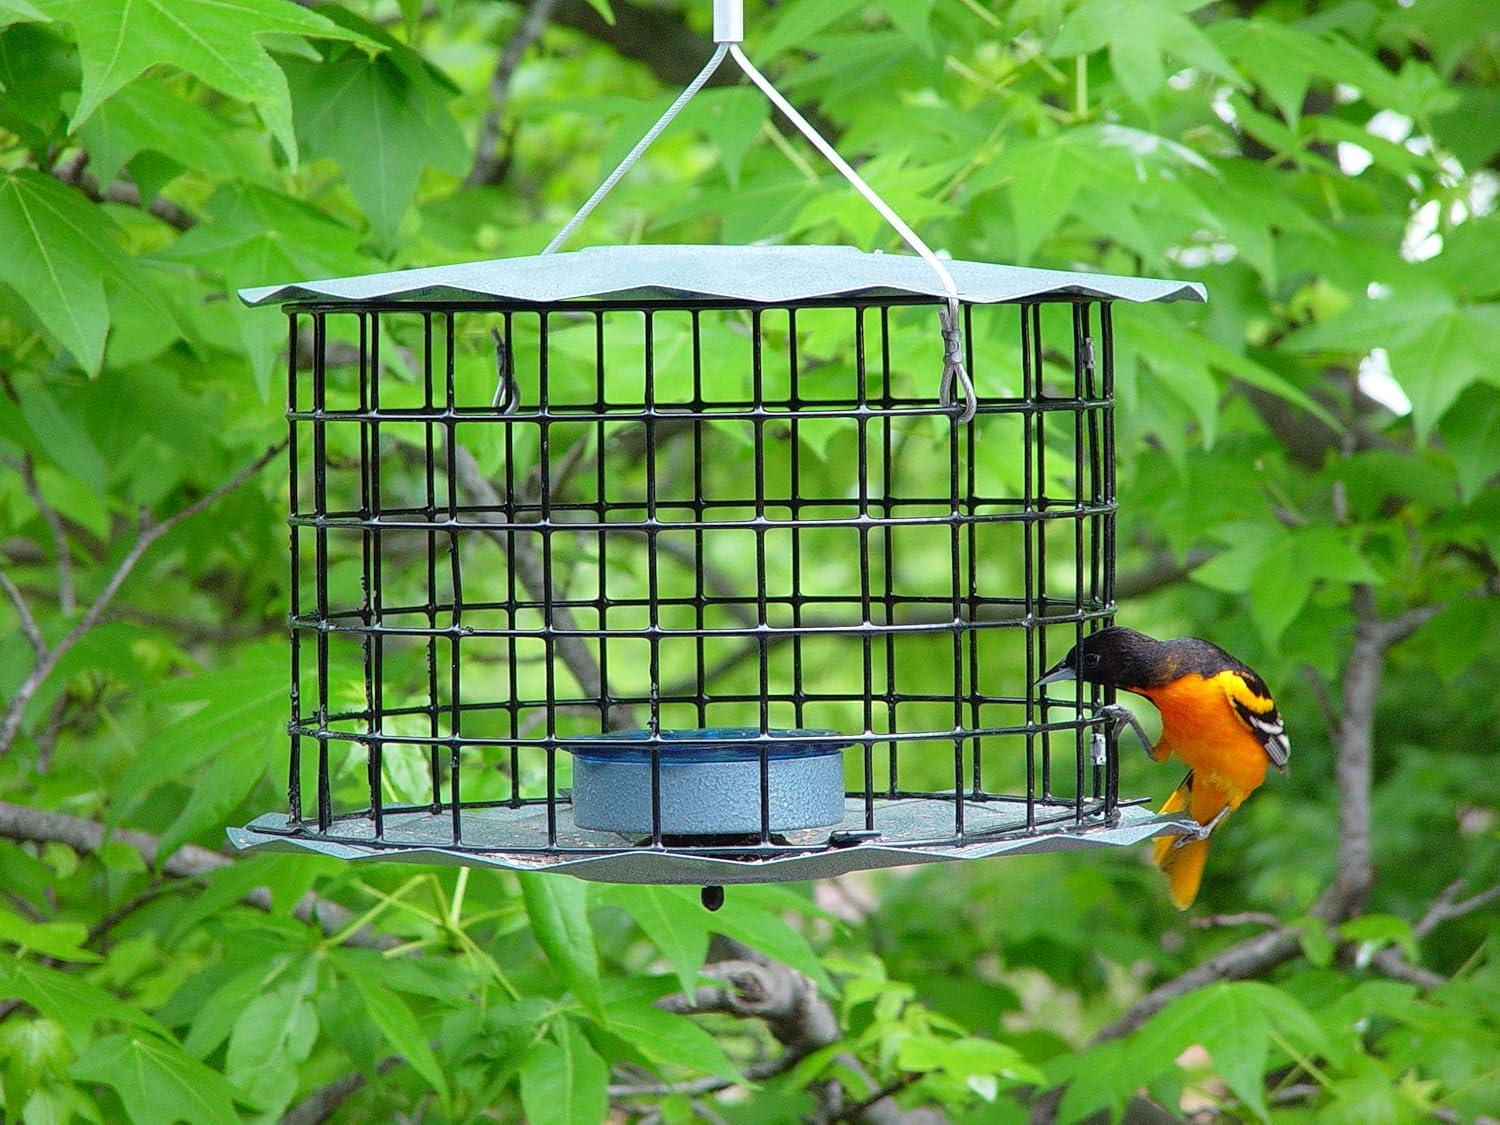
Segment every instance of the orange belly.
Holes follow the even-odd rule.
[[[1217,678],[1189,675],[1162,687],[1146,689],[1140,692],[1154,703],[1162,715],[1162,733],[1156,744],[1157,757],[1176,756],[1195,772],[1195,785],[1206,785],[1220,791],[1232,809],[1263,783],[1270,762],[1262,746],[1235,713],[1225,687]]]

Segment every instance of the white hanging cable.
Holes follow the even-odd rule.
[[[562,246],[577,228],[628,172],[688,103],[703,87],[718,69],[730,48],[728,44],[720,43],[711,57],[699,73],[625,157],[541,252],[544,256],[552,253]]]
[[[963,404],[955,419],[961,424],[971,421],[977,408],[977,395],[965,364],[958,288],[946,266],[919,236],[749,60],[737,44],[742,36],[742,15],[739,0],[715,0],[715,34],[719,44],[707,64],[542,251],[544,255],[555,252],[620,181],[720,67],[726,55],[732,56],[745,74],[767,98],[840,173],[935,272],[948,299],[939,314],[944,346],[944,369],[940,387],[940,401],[944,407],[955,407],[954,393],[955,385],[961,390]],[[501,388],[497,387],[496,402],[502,398]]]
[[[751,62],[735,43],[729,49],[731,55],[744,72],[767,98],[876,210],[903,239],[936,273],[947,295],[947,307],[939,313],[945,345],[944,372],[940,388],[940,399],[944,406],[953,406],[952,394],[955,381],[963,390],[964,406],[956,421],[966,423],[973,418],[977,406],[975,390],[963,360],[963,348],[959,318],[959,299],[957,286],[945,265],[920,237]]]

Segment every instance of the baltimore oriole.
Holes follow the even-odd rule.
[[[1263,783],[1268,763],[1285,772],[1291,748],[1271,693],[1259,675],[1220,648],[1196,637],[1162,641],[1125,627],[1109,627],[1087,637],[1038,681],[1038,685],[1075,679],[1141,694],[1156,706],[1162,718],[1162,733],[1153,747],[1134,716],[1120,706],[1106,709],[1117,726],[1131,725],[1154,761],[1163,761],[1175,753],[1191,770],[1161,808],[1162,813],[1186,811],[1200,826],[1196,834],[1158,838],[1154,843],[1155,863],[1168,877],[1171,900],[1180,909],[1188,909],[1199,892],[1210,836],[1223,819]]]

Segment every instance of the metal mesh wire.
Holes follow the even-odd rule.
[[[760,307],[722,300],[540,305],[385,302],[289,305],[291,726],[287,834],[389,849],[411,848],[416,818],[445,850],[495,848],[473,818],[513,818],[505,851],[549,855],[640,847],[743,857],[838,847],[869,836],[918,848],[1108,824],[1118,808],[1115,745],[1096,746],[1098,688],[1066,686],[1060,700],[1032,686],[1039,673],[1113,613],[1115,540],[1110,304],[1061,301],[962,307],[967,365],[978,387],[978,414],[965,424],[933,399],[934,301],[889,297]],[[751,839],[664,838],[660,818],[661,731],[737,727],[760,761],[762,830]],[[608,732],[644,728],[653,771],[653,832],[637,841],[576,831],[570,819],[571,750],[606,744]],[[827,740],[815,730],[842,732],[848,816],[838,829],[791,841],[772,831],[766,808],[770,752],[778,746]],[[496,330],[515,400],[496,410]]]

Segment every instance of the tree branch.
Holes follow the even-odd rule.
[[[354,1071],[316,1090],[286,1112],[279,1125],[321,1125],[349,1098],[366,1086],[368,1081],[362,1072]],[[402,1056],[393,1056],[380,1061],[375,1068],[376,1075],[385,1074],[405,1062]]]
[[[1272,913],[1251,911],[1247,912],[1215,915],[1191,920],[1193,927],[1203,929],[1236,927],[1246,925],[1254,925],[1264,927],[1277,927],[1281,925],[1280,919]]]
[[[698,988],[691,997],[676,993],[656,1001],[665,1010],[685,1014],[716,1012],[761,1020],[783,1048],[783,1056],[773,1064],[789,1069],[799,1060],[838,1041],[841,1036],[837,1016],[811,980],[795,970],[734,941],[716,937],[715,946],[729,954],[729,958],[708,964],[700,974],[721,981],[721,985]],[[871,1125],[913,1125],[939,1120],[926,1110],[903,1111],[891,1099],[896,1090],[889,1090],[846,1113],[836,1107],[821,1120],[848,1119]],[[839,1054],[838,1064],[870,1082],[858,1060],[850,1054]]]
[[[1459,879],[1450,884],[1431,905],[1422,919],[1413,926],[1413,935],[1417,940],[1421,940],[1445,922],[1466,916],[1500,900],[1500,884],[1493,885],[1487,889],[1461,901],[1455,901],[1458,892],[1462,887],[1463,880]]]
[[[611,9],[615,17],[614,24],[609,24],[587,0],[559,0],[553,14],[556,23],[568,26],[610,46],[623,57],[645,64],[664,85],[685,86],[701,69],[713,52],[714,44],[707,38],[696,33],[670,9],[640,6],[627,0],[612,0]],[[723,85],[737,80],[737,73],[725,67],[709,81],[709,85]]]
[[[1376,952],[1370,960],[1371,966],[1388,976],[1414,985],[1425,991],[1439,987],[1446,983],[1446,978],[1430,970],[1412,964],[1395,948],[1389,947]]]
[[[146,833],[124,829],[108,830],[99,822],[0,801],[0,838],[33,843],[60,842],[83,854],[94,854],[107,842],[121,842],[137,852],[148,868],[156,868],[159,857],[161,873],[177,878],[196,878],[232,865],[235,860],[215,851],[187,843],[162,859],[160,839]],[[293,908],[293,916],[331,936],[345,929],[358,916],[352,911],[308,891]],[[348,944],[383,950],[397,947],[399,939],[364,927],[346,939]],[[256,909],[269,912],[273,906],[269,889],[259,886],[245,893],[239,901]]]
[[[674,1082],[613,1083],[607,1088],[610,1099],[624,1099],[638,1097],[700,1096],[715,1093],[737,1084],[729,1079],[711,1076],[703,1078]],[[745,1067],[743,1073],[746,1080],[756,1082],[784,1073],[795,1064],[796,1059],[784,1056],[778,1059],[770,1060]]]
[[[101,187],[97,179],[86,171],[88,153],[81,152],[71,160],[56,165],[50,173],[60,181],[76,188],[95,203],[115,202],[145,211],[178,231],[184,232],[197,225],[197,219],[174,202],[159,196],[146,203],[137,185],[127,180],[118,180]]]
[[[1135,1030],[1174,999],[1218,981],[1245,979],[1260,975],[1292,959],[1300,951],[1299,932],[1293,928],[1279,927],[1231,946],[1202,964],[1161,985],[1144,995],[1121,1017],[1101,1030],[1091,1042],[1095,1044],[1122,1037]]]
[[[486,529],[486,533],[507,553],[516,576],[533,599],[544,601],[550,588],[550,578],[525,535]],[[585,695],[606,701],[607,694],[597,662],[581,638],[571,635],[562,635],[553,640],[557,652]],[[472,496],[479,508],[503,508],[504,502],[467,449],[456,445],[452,451],[457,477],[462,488]],[[616,704],[609,707],[606,724],[614,730],[637,726],[631,707]],[[577,633],[578,627],[569,608],[555,605],[551,611],[551,624],[566,634]],[[487,519],[485,511],[474,511],[475,518]]]
[[[228,481],[167,518],[158,522],[149,522],[143,517],[136,539],[82,618],[44,654],[40,654],[36,665],[17,689],[0,721],[0,756],[9,750],[20,727],[24,713],[31,700],[62,659],[95,625],[145,553],[158,539],[248,481],[285,448],[285,441],[272,446]]]
[[[1342,678],[1343,713],[1332,735],[1335,751],[1335,775],[1339,792],[1339,819],[1337,875],[1311,911],[1317,916],[1336,923],[1361,910],[1374,884],[1374,874],[1371,847],[1371,802],[1374,724],[1388,644],[1371,587],[1362,583],[1351,586],[1351,604],[1355,621],[1355,636]]]
[[[507,42],[488,86],[491,105],[482,122],[476,142],[474,161],[464,183],[465,188],[497,183],[502,179],[506,162],[500,156],[501,124],[509,97],[510,84],[515,71],[526,51],[538,41],[548,25],[556,0],[532,0],[520,26]]]
[[[45,659],[47,652],[45,641],[23,595],[4,571],[0,571],[0,588],[11,602],[17,614],[21,631],[32,648],[38,660]]]
[[[35,474],[33,461],[29,453],[23,453],[20,463],[20,472],[29,497],[37,508],[50,533],[56,554],[59,606],[64,616],[71,616],[76,610],[76,601],[73,583],[69,542],[61,518],[42,493]]]

